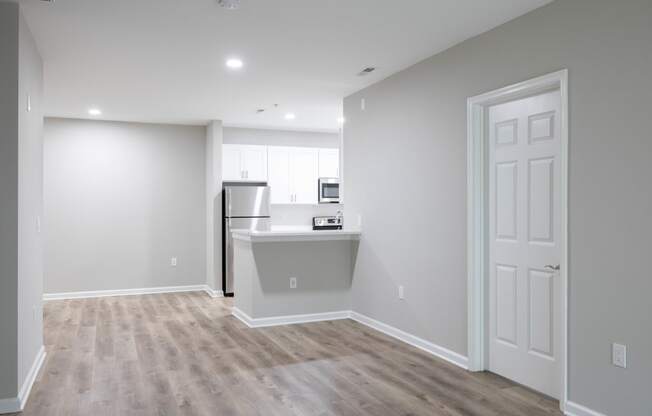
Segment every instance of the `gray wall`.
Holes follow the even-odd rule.
[[[0,187],[0,302],[0,399],[15,399],[27,376],[42,345],[42,241],[37,222],[42,214],[42,74],[42,62],[34,41],[17,3],[0,2],[0,92]],[[28,109],[27,96],[32,104]]]
[[[362,214],[363,232],[354,279],[354,310],[463,354],[467,354],[466,249],[466,98],[567,67],[570,73],[570,400],[612,416],[638,416],[652,414],[652,397],[649,393],[649,376],[652,372],[652,332],[650,328],[652,281],[649,270],[652,201],[649,180],[652,176],[650,124],[650,103],[652,99],[652,3],[648,0],[560,0],[450,49],[345,99],[344,165],[346,173],[346,216]],[[629,345],[628,369],[617,369],[610,364],[610,346],[616,341]],[[397,300],[397,285],[405,285],[405,301]],[[360,111],[360,99],[365,97],[367,111]],[[379,183],[392,192],[377,192]]]
[[[0,2],[0,66],[0,137],[0,208],[0,334],[0,399],[14,397],[17,393],[17,374],[16,370],[17,348],[17,295],[18,253],[17,235],[18,207],[18,71],[19,18],[18,5],[14,3]]]
[[[43,64],[30,30],[21,13],[19,23],[19,92],[18,97],[19,123],[18,240],[18,372],[19,389],[26,378],[43,344],[42,302],[43,286],[43,235],[39,226],[43,212],[43,88]]]
[[[228,127],[224,127],[223,131],[225,144],[244,144],[259,145],[282,146],[316,147],[327,148],[340,148],[340,135],[337,133],[328,133],[297,131],[290,131],[259,129]]]
[[[206,284],[206,174],[205,167],[206,129],[202,127],[57,119],[45,119],[45,293],[53,293]],[[178,257],[178,267],[170,267],[171,257]]]

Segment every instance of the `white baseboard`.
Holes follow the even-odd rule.
[[[572,416],[606,416],[605,414],[595,411],[584,406],[578,404],[571,401],[567,401],[565,407],[565,415]]]
[[[351,311],[341,311],[321,313],[296,315],[290,315],[262,318],[252,318],[240,309],[233,307],[232,310],[232,315],[240,320],[246,325],[251,328],[256,328],[283,325],[314,322],[347,319],[350,317]]]
[[[351,312],[351,319],[394,338],[404,342],[467,370],[468,368],[468,358],[462,355],[437,345],[396,328],[356,312]]]
[[[43,364],[46,354],[44,346],[41,346],[25,379],[17,397],[8,399],[0,399],[0,414],[21,412],[24,408],[28,399],[37,376]]]
[[[21,411],[20,406],[20,401],[17,397],[7,399],[0,399],[0,414],[17,413]]]
[[[348,311],[341,311],[311,314],[279,316],[266,318],[252,318],[244,312],[236,307],[232,307],[232,315],[251,328],[314,322],[344,319],[352,319],[362,324],[422,350],[454,364],[464,369],[468,369],[468,358],[462,355],[400,330],[356,312]]]
[[[207,293],[212,297],[220,297],[222,292],[211,289],[208,285],[190,285],[188,286],[177,286],[161,287],[145,288],[125,289],[111,290],[89,291],[54,293],[48,293],[43,295],[43,301],[54,300],[77,299],[88,298],[106,297],[117,296],[128,296],[150,294],[202,291]]]

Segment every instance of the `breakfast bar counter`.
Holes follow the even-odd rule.
[[[306,228],[274,228],[270,231],[234,230],[234,303],[232,314],[249,326],[255,327],[347,317],[351,307],[351,291],[353,271],[361,232],[357,230],[313,230]]]

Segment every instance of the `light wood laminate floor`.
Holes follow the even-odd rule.
[[[250,329],[230,315],[230,300],[213,299],[202,293],[177,293],[46,302],[44,332],[47,356],[23,415],[265,415],[438,415],[517,416],[560,415],[558,403],[489,373],[471,373],[350,320]]]

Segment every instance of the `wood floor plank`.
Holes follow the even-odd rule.
[[[252,329],[231,316],[232,299],[214,299],[201,292],[190,292],[46,302],[44,310],[44,341],[48,355],[35,384],[23,415],[30,416],[121,415],[255,416],[401,416],[559,416],[558,402],[490,373],[471,373],[355,322],[348,320]]]

